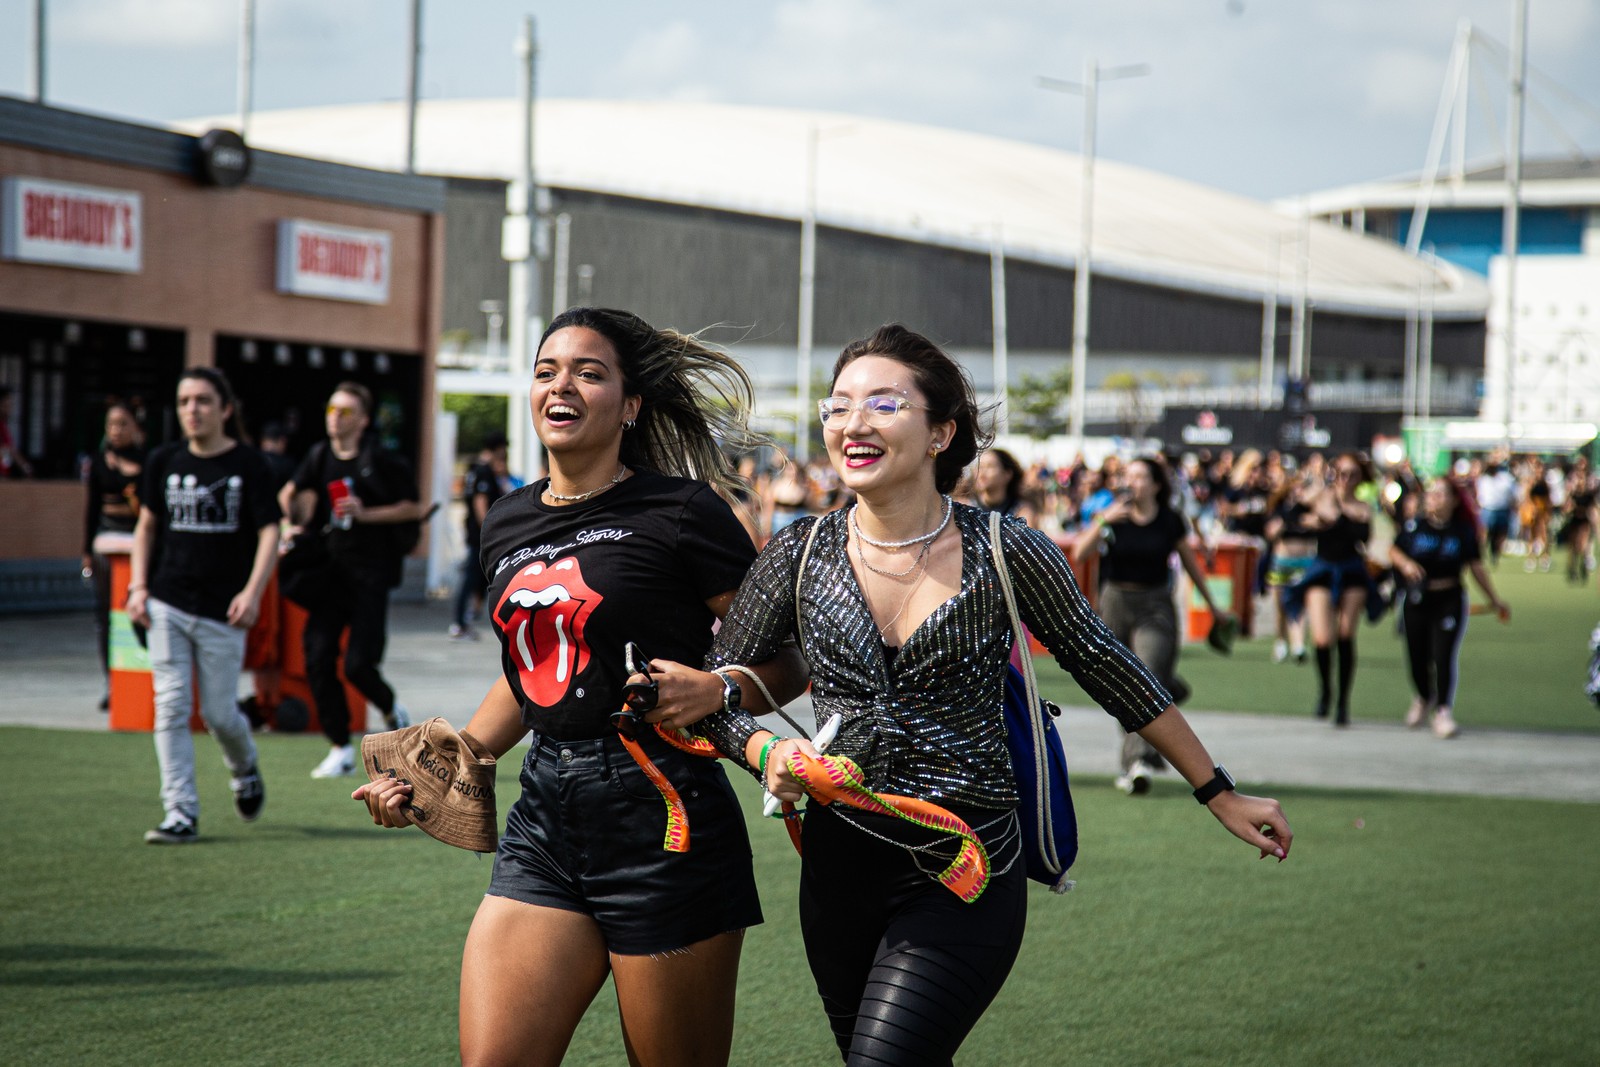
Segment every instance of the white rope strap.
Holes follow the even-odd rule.
[[[1061,865],[1055,846],[1048,796],[1048,755],[1043,712],[1040,703],[1036,675],[1029,649],[1027,634],[1018,611],[1001,540],[1001,513],[991,512],[989,518],[991,549],[1012,626],[1015,644],[1019,649],[1032,734],[1035,765],[1035,803],[1039,833],[1039,852],[1053,873],[1061,873]]]

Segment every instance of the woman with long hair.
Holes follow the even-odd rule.
[[[1411,678],[1416,695],[1403,719],[1409,728],[1419,728],[1431,713],[1433,733],[1443,740],[1454,736],[1458,729],[1452,711],[1457,681],[1457,657],[1467,627],[1468,609],[1462,571],[1469,570],[1503,623],[1510,620],[1510,608],[1499,598],[1483,563],[1479,529],[1459,487],[1446,477],[1436,477],[1427,483],[1417,514],[1401,523],[1389,552],[1392,565],[1406,584],[1402,615]]]
[[[487,893],[466,938],[460,993],[460,1050],[464,1063],[556,1064],[608,974],[614,980],[628,1063],[690,1067],[726,1063],[731,1045],[735,982],[744,929],[761,922],[743,814],[720,766],[670,747],[652,730],[636,741],[684,800],[694,833],[687,852],[663,849],[667,812],[661,794],[624,747],[610,716],[622,708],[627,642],[654,654],[661,700],[649,720],[678,728],[739,701],[738,685],[682,664],[700,664],[756,549],[716,488],[733,489],[734,472],[718,445],[749,444],[750,382],[736,362],[693,337],[652,327],[630,312],[580,307],[557,315],[539,343],[529,400],[534,425],[548,456],[550,475],[497,500],[484,521],[481,560],[490,582],[485,606],[502,645],[502,671],[461,736],[497,758],[532,731],[521,774],[522,793],[508,814]],[[407,825],[409,785],[381,780],[354,791],[382,826]],[[803,688],[803,672],[793,654],[774,648],[762,673],[785,700]],[[754,711],[768,710],[760,695],[745,700]]]
[[[1015,457],[1004,448],[990,447],[980,454],[973,469],[972,481],[973,493],[972,505],[987,511],[997,511],[1008,517],[1017,517],[1031,527],[1039,528],[1039,512],[1025,497],[1025,471]]]
[[[783,530],[761,553],[716,638],[713,663],[759,663],[798,631],[813,673],[813,705],[820,721],[837,713],[842,723],[828,753],[857,763],[867,789],[941,807],[971,830],[958,841],[934,828],[834,803],[809,805],[803,821],[800,914],[808,960],[840,1053],[851,1064],[947,1064],[1009,974],[1022,938],[1027,902],[1016,815],[1017,797],[1000,705],[1013,632],[991,552],[988,515],[948,496],[979,447],[979,413],[963,369],[927,339],[896,324],[846,347],[834,367],[830,395],[819,404],[828,456],[857,504]],[[1234,793],[1154,675],[1114,638],[1079,593],[1063,553],[1047,536],[1013,520],[1001,522],[1001,542],[1024,622],[1125,728],[1139,731],[1194,785],[1219,821],[1265,856],[1286,857],[1291,833],[1277,802]],[[723,711],[701,725],[726,756],[744,761],[779,799],[798,801],[812,745],[762,729],[748,714]],[[980,842],[988,876],[975,893],[955,893],[936,877],[958,854],[975,856]]]
[[[139,482],[144,461],[143,434],[129,403],[115,400],[106,405],[103,436],[98,452],[89,460],[86,480],[87,490],[82,566],[84,576],[92,581],[95,595],[97,644],[107,688],[100,701],[100,710],[109,709],[109,616],[111,597],[111,569],[106,558],[94,549],[95,538],[102,533],[132,534],[139,515]]]
[[[1362,612],[1374,609],[1377,595],[1365,554],[1372,527],[1372,507],[1357,497],[1358,488],[1372,480],[1371,466],[1360,453],[1343,452],[1331,464],[1333,482],[1312,498],[1303,526],[1314,533],[1317,545],[1315,559],[1294,588],[1291,610],[1304,610],[1310,630],[1318,674],[1319,694],[1313,714],[1324,719],[1331,713],[1334,641],[1338,651],[1338,690],[1334,724],[1341,727],[1349,724],[1350,699],[1356,662],[1355,638]]]
[[[1177,704],[1187,697],[1187,686],[1175,675],[1181,635],[1173,598],[1171,559],[1175,553],[1197,592],[1203,597],[1215,621],[1220,614],[1190,543],[1188,522],[1171,506],[1172,490],[1166,465],[1154,457],[1140,457],[1128,463],[1124,477],[1126,493],[1096,516],[1074,542],[1073,555],[1079,563],[1100,552],[1100,614],[1115,636],[1153,672]],[[1152,775],[1166,766],[1158,750],[1138,733],[1130,732],[1123,737],[1118,788],[1131,796],[1149,791]]]

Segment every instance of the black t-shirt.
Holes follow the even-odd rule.
[[[225,622],[228,606],[249,581],[261,528],[277,524],[281,515],[266,462],[256,450],[240,444],[217,456],[196,457],[182,441],[157,448],[145,464],[141,490],[143,507],[150,509],[156,520],[155,548],[147,573],[148,595],[187,613]]]
[[[503,483],[490,463],[479,462],[473,465],[465,475],[463,496],[467,504],[465,518],[465,534],[467,545],[475,548],[481,546],[481,529],[473,506],[475,498],[480,495],[487,497],[487,504],[491,507],[508,490],[508,483]]]
[[[500,498],[485,519],[480,560],[490,583],[485,602],[502,646],[502,669],[522,708],[523,725],[555,739],[575,741],[614,733],[609,716],[621,706],[625,642],[635,641],[646,656],[700,666],[710,645],[715,618],[705,601],[738,588],[756,554],[749,537],[726,503],[706,484],[636,469],[633,476],[591,500],[562,508],[543,504],[544,479]]]
[[[105,457],[105,451],[114,451],[120,458],[142,464],[145,458],[143,449],[136,446],[130,446],[119,449],[100,451],[90,462],[88,477],[88,498],[85,519],[84,555],[92,554],[92,542],[99,532],[131,533],[134,528],[139,507],[139,486],[143,476],[142,466],[139,474],[129,477],[109,465]],[[130,504],[135,514],[131,517],[106,514],[105,507],[116,504]]]
[[[325,529],[329,554],[340,566],[357,574],[395,586],[400,580],[402,555],[395,549],[394,524],[354,522],[348,530],[330,525],[332,514],[327,484],[346,478],[351,479],[353,492],[366,508],[418,500],[417,482],[410,465],[403,457],[365,442],[354,459],[340,459],[335,455],[326,440],[312,447],[292,477],[296,490],[313,490],[316,496],[313,514],[306,527],[317,532]]]
[[[1326,527],[1317,531],[1317,557],[1329,562],[1344,562],[1361,557],[1361,548],[1371,536],[1371,521],[1352,519],[1341,511],[1337,519]]]
[[[1230,488],[1225,491],[1224,498],[1234,509],[1236,513],[1230,517],[1227,525],[1230,531],[1254,537],[1264,537],[1268,513],[1269,490],[1256,486],[1247,485],[1239,488]]]
[[[1449,523],[1441,527],[1422,517],[1409,519],[1401,527],[1394,539],[1394,546],[1422,567],[1427,580],[1459,578],[1463,567],[1482,558],[1476,525],[1455,515]]]
[[[1127,519],[1107,525],[1109,536],[1101,563],[1101,575],[1103,580],[1150,586],[1164,586],[1170,579],[1169,560],[1177,545],[1187,536],[1184,520],[1173,509],[1162,507],[1150,523],[1141,525]]]

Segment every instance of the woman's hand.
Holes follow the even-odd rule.
[[[658,690],[657,707],[642,717],[646,722],[659,724],[668,729],[684,729],[723,708],[724,681],[718,675],[698,670],[670,660],[652,660],[649,665]],[[630,683],[647,681],[644,676],[635,674],[627,678]]]
[[[1249,796],[1229,790],[1220,793],[1209,802],[1207,807],[1223,826],[1237,837],[1260,850],[1260,859],[1275,856],[1280,862],[1287,858],[1292,841],[1293,833],[1279,804],[1275,799]]]
[[[806,794],[799,780],[786,768],[786,760],[791,753],[800,752],[812,758],[818,758],[819,754],[808,740],[801,738],[786,738],[776,743],[768,753],[765,783],[768,792],[783,802],[798,803]]]
[[[1422,581],[1425,575],[1424,569],[1412,559],[1396,555],[1393,559],[1394,566],[1407,583],[1414,584]]]
[[[397,828],[414,825],[408,807],[412,791],[411,785],[392,778],[382,778],[357,787],[351,794],[351,799],[364,802],[376,825]]]

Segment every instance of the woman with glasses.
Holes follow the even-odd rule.
[[[488,889],[467,937],[459,995],[462,1062],[555,1064],[608,975],[614,980],[628,1062],[693,1067],[728,1062],[742,931],[762,921],[743,815],[719,763],[670,748],[655,731],[641,731],[637,743],[675,788],[688,815],[688,849],[668,851],[668,810],[662,794],[628,753],[610,716],[622,710],[629,642],[653,655],[660,700],[648,720],[680,728],[715,710],[739,706],[742,688],[733,680],[682,666],[703,663],[716,619],[724,614],[756,550],[716,487],[734,488],[733,466],[716,445],[747,444],[751,386],[739,364],[690,336],[654,328],[628,312],[582,307],[557,315],[539,344],[530,396],[532,420],[549,459],[549,476],[498,499],[483,525],[481,561],[490,583],[485,608],[502,645],[502,671],[462,734],[471,746],[499,757],[533,732]],[[408,785],[382,781],[355,790],[381,825],[406,826]],[[803,689],[804,673],[792,651],[774,648],[761,672],[784,700]],[[770,710],[754,686],[743,702],[757,712]]]
[[[1332,700],[1333,646],[1338,641],[1338,688],[1334,725],[1348,726],[1351,689],[1356,663],[1355,638],[1362,612],[1378,606],[1377,594],[1364,550],[1371,535],[1372,507],[1357,497],[1358,488],[1373,479],[1367,460],[1357,452],[1345,452],[1332,461],[1332,483],[1314,496],[1302,524],[1316,539],[1316,558],[1293,589],[1291,612],[1303,608],[1311,634],[1318,675],[1319,693],[1313,714],[1320,719],[1328,717]]]
[[[925,338],[894,324],[846,347],[834,368],[831,395],[819,404],[828,456],[856,505],[802,521],[775,535],[746,578],[713,647],[714,664],[761,662],[797,632],[812,670],[812,700],[820,722],[838,714],[842,723],[828,753],[858,763],[866,787],[878,794],[938,805],[970,828],[971,839],[839,803],[810,804],[803,822],[800,915],[808,960],[839,1050],[848,1063],[947,1065],[1014,965],[1025,923],[1026,895],[1016,816],[1017,792],[1007,751],[1000,704],[1013,630],[991,555],[989,516],[948,496],[979,447],[978,411],[963,369]],[[1266,856],[1286,857],[1291,833],[1277,802],[1235,794],[1153,674],[1113,637],[1079,593],[1063,553],[1048,537],[1016,520],[1002,521],[1002,545],[1023,620],[1090,693],[1129,730],[1137,730],[1194,785],[1219,821]],[[723,711],[701,725],[723,753],[748,765],[780,799],[798,801],[810,744],[762,729],[748,714]],[[958,855],[975,855],[973,840],[981,842],[988,877],[976,893],[959,894],[938,879]]]

